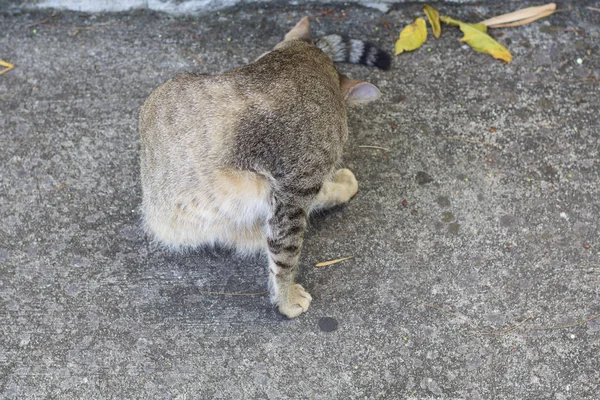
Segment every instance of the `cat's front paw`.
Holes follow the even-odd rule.
[[[279,300],[278,303],[278,307],[280,312],[289,318],[294,318],[298,316],[303,312],[307,311],[312,299],[311,295],[299,284],[295,284],[290,287],[286,297]]]
[[[344,200],[346,201],[350,199],[357,193],[358,189],[358,183],[352,171],[348,169],[344,168],[336,171],[332,180],[337,184],[341,185],[344,196],[348,199]]]

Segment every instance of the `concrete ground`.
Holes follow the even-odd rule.
[[[300,280],[315,298],[307,314],[289,321],[275,312],[266,295],[232,296],[206,292],[254,293],[266,290],[267,269],[263,258],[243,260],[224,250],[210,250],[173,254],[153,246],[140,231],[137,116],[140,105],[157,84],[186,70],[212,74],[247,63],[275,44],[300,16],[312,15],[315,35],[336,32],[370,40],[390,51],[400,29],[422,12],[419,4],[396,5],[389,13],[358,7],[248,5],[201,17],[177,17],[145,11],[94,15],[48,11],[0,13],[0,59],[17,65],[0,78],[0,399],[376,399],[598,399],[600,391],[600,317],[600,253],[600,12],[585,8],[598,2],[561,2],[562,13],[524,27],[494,31],[495,36],[512,50],[514,61],[508,65],[462,46],[458,29],[445,27],[441,39],[430,38],[421,50],[395,57],[389,73],[358,66],[340,65],[342,71],[380,86],[382,100],[349,112],[351,134],[344,159],[360,181],[359,194],[347,205],[312,219],[305,243]],[[442,14],[473,21],[519,8],[528,2],[516,1],[485,5],[437,5]],[[353,259],[316,269],[314,263],[349,256]]]

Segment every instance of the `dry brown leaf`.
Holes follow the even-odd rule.
[[[523,25],[548,16],[555,12],[556,8],[556,3],[549,3],[541,6],[531,7],[494,17],[480,22],[490,28],[496,28],[516,26]]]
[[[537,16],[525,19],[510,23],[498,24],[491,26],[488,27],[490,28],[500,28],[513,27],[525,25],[535,21],[542,18],[552,15],[555,11],[547,11],[547,12],[537,15]],[[482,24],[478,24],[480,25],[487,26],[483,24]]]
[[[417,18],[415,22],[405,27],[401,32],[398,39],[395,44],[395,54],[398,55],[405,51],[410,51],[420,48],[427,38],[427,30],[425,20],[422,18]]]
[[[348,256],[350,257],[346,257],[328,261],[322,262],[315,264],[315,267],[323,267],[335,264],[348,259],[353,258],[353,256]]]
[[[4,69],[0,70],[0,75],[1,75],[9,71],[14,68],[14,64],[13,64],[0,60],[0,67],[5,67]]]
[[[433,33],[436,38],[439,38],[441,34],[441,28],[439,14],[437,10],[432,7],[428,5],[424,5],[424,11],[429,21],[432,28]]]

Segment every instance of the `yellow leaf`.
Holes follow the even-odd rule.
[[[441,22],[443,22],[450,25],[459,27],[458,26],[461,24],[461,21],[459,21],[447,16],[444,16],[440,17]]]
[[[335,264],[342,261],[352,258],[354,257],[352,256],[349,257],[341,258],[333,260],[323,262],[315,264],[315,267],[323,267]]]
[[[0,67],[5,67],[4,69],[0,70],[0,75],[1,75],[9,71],[14,68],[14,64],[13,64],[0,60]]]
[[[479,23],[475,24],[469,24],[469,25],[478,30],[484,33],[487,33],[487,29],[488,27],[486,25]]]
[[[395,45],[395,54],[398,55],[405,51],[410,51],[420,48],[427,38],[427,32],[425,20],[422,18],[417,18],[414,23],[407,26],[400,32],[399,38]]]
[[[460,27],[461,24],[466,24],[461,21],[456,20],[450,17],[444,16],[443,16],[439,19],[443,22],[450,25]],[[481,23],[476,23],[478,24],[469,24],[469,25],[478,30],[484,33],[487,33],[487,27],[486,25]]]
[[[441,28],[439,14],[437,10],[436,10],[432,7],[428,5],[424,5],[424,11],[428,19],[435,37],[439,38],[441,34]]]
[[[489,36],[483,29],[486,26],[482,24],[469,24],[444,16],[440,18],[442,22],[455,26],[458,26],[464,34],[464,35],[461,41],[466,43],[476,51],[492,55],[495,59],[500,59],[508,63],[512,61],[512,54],[502,45]]]
[[[459,27],[464,34],[464,35],[461,41],[466,43],[476,51],[492,55],[495,59],[500,59],[508,63],[512,61],[512,54],[502,45],[486,34],[469,24],[461,23]]]

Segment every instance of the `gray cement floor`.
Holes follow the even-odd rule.
[[[184,71],[214,73],[247,63],[271,47],[300,16],[312,15],[315,34],[338,32],[371,40],[390,50],[400,29],[422,12],[419,4],[398,6],[388,14],[365,8],[246,6],[204,17],[177,17],[147,12],[93,15],[64,12],[39,25],[29,25],[51,17],[52,11],[0,14],[0,58],[17,66],[0,77],[0,399],[164,398],[183,399],[599,399],[600,387],[600,318],[585,321],[600,313],[600,13],[584,8],[597,2],[562,2],[569,10],[528,26],[498,31],[496,36],[511,49],[516,60],[507,65],[460,45],[458,30],[449,28],[418,51],[396,57],[389,73],[345,64],[340,70],[378,85],[384,94],[381,101],[350,111],[351,134],[344,159],[360,181],[359,194],[348,205],[312,219],[304,248],[300,280],[315,298],[308,313],[289,321],[276,313],[265,295],[231,297],[204,292],[252,293],[264,291],[267,273],[264,258],[243,260],[221,249],[172,254],[152,246],[139,230],[140,192],[136,122],[138,109],[150,91],[164,80]],[[498,5],[437,5],[441,12],[471,21],[517,9],[525,1]],[[314,268],[314,263],[346,256],[355,258],[326,268]],[[327,317],[337,320],[337,330],[327,331]],[[385,151],[360,146],[385,146]]]

